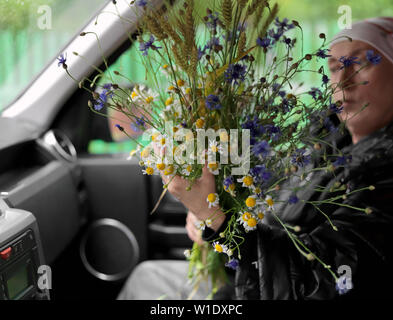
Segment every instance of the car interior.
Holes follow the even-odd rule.
[[[89,152],[89,142],[99,139],[108,143],[114,142],[108,119],[96,115],[87,107],[91,95],[74,84],[64,95],[63,101],[52,108],[50,102],[34,111],[36,118],[46,118],[46,112],[50,112],[49,121],[39,127],[31,117],[32,111],[22,112],[17,116],[8,116],[3,113],[0,117],[0,280],[0,300],[15,299],[47,299],[54,300],[77,299],[115,299],[127,278],[138,263],[148,259],[185,259],[183,251],[193,245],[185,229],[186,208],[167,192],[156,212],[150,213],[162,192],[162,182],[159,176],[143,176],[137,158],[127,160],[129,152],[93,154]],[[127,39],[119,43],[107,56],[109,65],[113,64],[134,45]],[[40,266],[49,266],[50,273],[47,279],[49,285],[40,286]],[[83,74],[91,80],[97,75],[93,68]],[[39,75],[30,86],[40,79]],[[17,218],[21,215],[19,224]]]

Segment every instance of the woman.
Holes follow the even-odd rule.
[[[338,229],[334,231],[324,216],[318,214],[313,206],[302,201],[292,205],[282,206],[278,213],[281,219],[291,225],[301,226],[297,236],[323,261],[335,272],[345,272],[344,280],[337,286],[331,274],[316,260],[309,261],[297,251],[286,233],[271,216],[266,216],[265,223],[258,226],[257,230],[246,235],[247,241],[240,247],[243,254],[236,272],[234,287],[228,286],[219,291],[219,297],[242,299],[333,299],[338,297],[357,298],[387,298],[393,282],[391,271],[393,264],[393,64],[393,18],[375,18],[355,23],[352,29],[340,32],[331,43],[329,62],[332,84],[341,83],[333,98],[343,102],[343,111],[337,115],[340,121],[344,121],[348,131],[343,135],[338,132],[330,137],[330,143],[340,148],[347,159],[353,159],[343,168],[338,168],[332,173],[318,171],[311,177],[311,186],[297,195],[300,200],[323,200],[331,197],[333,193],[313,191],[316,185],[327,186],[327,190],[336,183],[344,184],[351,190],[373,186],[375,191],[367,190],[349,195],[343,202],[344,206],[325,204],[321,207]],[[169,185],[168,190],[190,210],[186,226],[190,236],[197,240],[192,219],[206,220],[213,212],[206,207],[207,194],[216,192],[214,176],[204,169],[202,177],[193,187],[191,191],[186,191],[187,182],[177,176]],[[229,216],[220,213],[214,221],[212,226],[203,232],[202,238],[207,241],[218,238],[219,233],[224,230]],[[382,57],[378,64],[364,68],[360,73],[356,72],[367,58],[368,50]],[[358,57],[354,62],[343,69],[340,59],[342,57]],[[368,208],[367,213],[354,210],[347,206]],[[169,182],[163,177],[164,183]]]

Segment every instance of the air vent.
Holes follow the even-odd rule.
[[[57,157],[61,156],[60,157],[65,160],[73,162],[77,160],[77,155],[76,150],[70,139],[61,131],[56,129],[55,130],[51,130],[46,133],[43,137],[41,143],[46,149]]]

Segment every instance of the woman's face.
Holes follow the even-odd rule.
[[[334,101],[343,101],[343,110],[338,116],[341,122],[346,120],[346,125],[352,136],[353,142],[356,143],[361,138],[387,125],[393,118],[393,64],[383,56],[374,48],[368,44],[360,41],[343,41],[332,46],[330,53],[333,56],[329,58],[328,63],[331,75],[331,84],[335,87],[339,82],[342,85],[336,88],[334,95]],[[371,64],[364,68],[358,73],[355,72],[360,69],[362,65],[368,63],[366,56],[367,50],[373,50],[375,54],[379,54],[382,58],[379,64],[375,65]],[[340,70],[341,64],[339,60],[341,56],[352,57],[358,57],[357,61],[362,64],[354,64]],[[361,110],[365,103],[370,103],[365,109]],[[366,84],[360,84],[365,81],[369,82]]]

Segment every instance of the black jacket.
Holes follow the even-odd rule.
[[[393,123],[362,139],[355,145],[351,144],[349,134],[335,136],[333,143],[347,145],[341,150],[347,155],[352,155],[352,161],[343,168],[337,168],[334,172],[318,171],[311,177],[312,185],[297,195],[299,199],[312,201],[330,198],[336,193],[314,191],[314,186],[328,186],[327,190],[337,181],[348,186],[349,191],[374,185],[375,191],[366,190],[349,195],[346,200],[341,200],[341,203],[362,208],[369,207],[373,211],[369,214],[346,207],[323,203],[320,207],[328,216],[339,231],[334,231],[326,218],[311,205],[300,201],[295,204],[286,204],[276,212],[286,224],[300,226],[302,230],[296,234],[316,255],[337,273],[338,267],[350,268],[353,286],[346,294],[339,295],[333,276],[316,260],[310,261],[298,252],[288,235],[272,216],[267,215],[257,230],[246,234],[247,241],[242,245],[242,256],[235,274],[234,282],[224,287],[216,294],[215,299],[261,299],[265,300],[286,299],[330,299],[393,298],[391,291],[393,286]],[[203,239],[207,241],[218,238],[218,234],[225,228],[225,222],[217,232],[207,228],[203,234]],[[283,191],[282,196],[287,196]]]

